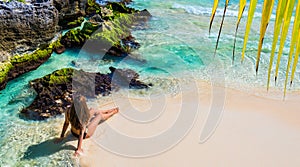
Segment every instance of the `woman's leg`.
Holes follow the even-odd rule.
[[[91,137],[94,133],[96,129],[100,122],[100,121],[104,121],[106,120],[118,112],[120,110],[117,108],[113,108],[115,109],[103,110],[97,110],[99,111],[91,109],[91,115],[95,116],[91,119],[91,120],[87,127],[88,128],[87,137]]]

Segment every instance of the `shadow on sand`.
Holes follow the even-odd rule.
[[[45,141],[38,144],[29,146],[23,156],[22,159],[27,160],[33,159],[41,157],[45,157],[53,154],[62,150],[74,150],[77,148],[70,144],[66,144],[67,142],[76,140],[78,139],[71,135],[73,134],[69,134],[63,139],[64,140],[56,144],[55,142],[57,138],[50,139]]]

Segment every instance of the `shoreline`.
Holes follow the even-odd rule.
[[[188,90],[181,95],[177,95],[174,97],[166,97],[165,110],[157,119],[149,123],[143,124],[139,124],[125,119],[123,113],[126,109],[126,105],[121,102],[117,105],[120,107],[120,113],[109,120],[104,124],[99,125],[96,132],[96,137],[89,139],[84,142],[84,155],[79,158],[80,166],[97,166],[100,164],[106,166],[165,166],[182,166],[187,163],[197,166],[201,165],[212,166],[224,165],[231,166],[251,166],[256,165],[280,166],[284,165],[295,166],[299,165],[300,161],[296,158],[300,150],[298,138],[300,138],[300,123],[297,118],[300,118],[300,112],[297,111],[297,102],[300,98],[295,95],[300,92],[292,93],[293,97],[289,98],[284,101],[280,100],[265,98],[228,88],[226,88],[226,96],[223,115],[219,124],[212,136],[205,142],[201,144],[199,138],[210,108],[211,98],[211,86],[205,81],[197,81],[199,99],[195,97],[192,90]],[[185,93],[193,96],[186,96],[185,103],[199,103],[198,114],[193,125],[191,130],[180,142],[170,149],[160,154],[144,158],[133,158],[116,155],[102,148],[98,145],[100,140],[110,139],[109,141],[116,144],[120,141],[109,136],[108,126],[122,133],[130,136],[147,137],[157,134],[171,127],[179,113],[178,108],[180,100]],[[131,104],[137,109],[143,109],[147,112],[150,103],[146,100],[142,101],[138,100],[131,100]],[[160,103],[160,98],[153,100]],[[148,111],[155,110],[156,106],[153,107]],[[113,106],[105,106],[108,108]]]

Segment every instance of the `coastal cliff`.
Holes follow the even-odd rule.
[[[34,50],[43,44],[46,44],[50,42],[58,31],[59,13],[52,3],[47,2],[37,3],[39,2],[30,3],[26,3],[18,2],[14,1],[9,3],[0,1],[0,41],[0,52],[3,52],[1,57],[1,61],[7,60],[9,56]]]

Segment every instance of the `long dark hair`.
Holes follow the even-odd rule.
[[[69,115],[69,119],[72,126],[73,127],[77,129],[83,129],[83,127],[87,125],[90,118],[90,113],[86,103],[86,99],[84,96],[80,95],[79,96],[75,96],[71,107],[70,110]]]

